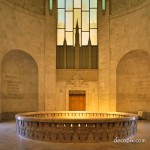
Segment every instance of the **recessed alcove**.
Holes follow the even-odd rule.
[[[138,110],[142,110],[146,112],[150,112],[150,107],[149,109],[150,101],[149,99],[150,95],[150,54],[147,52],[143,50],[133,50],[123,56],[121,60],[119,61],[117,69],[117,111],[133,112],[137,112]]]
[[[10,119],[14,118],[14,115],[19,112],[36,111],[38,110],[38,86],[37,88],[38,82],[38,70],[37,65],[33,58],[27,53],[23,51],[19,50],[10,50],[4,57],[2,63],[2,71],[1,75],[2,83],[2,119]]]

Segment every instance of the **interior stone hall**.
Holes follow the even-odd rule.
[[[0,0],[0,150],[68,150],[124,150],[128,149],[147,150],[150,146],[150,0]],[[55,135],[57,129],[59,134]],[[52,130],[53,134],[48,130]],[[21,113],[22,115],[16,116]]]

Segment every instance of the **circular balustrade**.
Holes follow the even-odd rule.
[[[85,112],[75,111],[55,111],[53,112],[34,112],[18,114],[16,116],[16,126],[17,134],[23,137],[36,140],[45,141],[55,142],[72,143],[76,143],[80,142],[82,143],[93,142],[91,143],[113,141],[116,137],[122,139],[128,138],[133,136],[136,134],[137,130],[137,116],[133,114],[116,112],[107,113],[97,112],[89,112],[83,111]]]

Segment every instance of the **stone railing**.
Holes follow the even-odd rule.
[[[16,126],[17,134],[21,136],[26,138],[44,141],[59,142],[61,142],[66,143],[64,142],[72,143],[83,142],[83,143],[87,142],[91,142],[112,141],[117,137],[118,138],[127,138],[133,136],[137,131],[137,116],[132,114],[124,113],[118,113],[116,112],[112,113],[90,112],[81,112],[58,111],[54,112],[39,112],[25,113],[16,115]]]

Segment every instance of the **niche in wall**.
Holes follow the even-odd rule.
[[[120,61],[119,61],[117,69],[117,95],[117,111],[133,112],[137,112],[138,110],[149,111],[150,111],[150,55],[146,52],[142,50],[134,50],[124,55]]]
[[[2,119],[9,119],[15,116],[13,115],[19,112],[36,111],[38,110],[38,70],[37,65],[33,58],[28,54],[27,53],[20,50],[10,50],[4,57],[2,63],[2,72],[1,76],[2,80]]]

